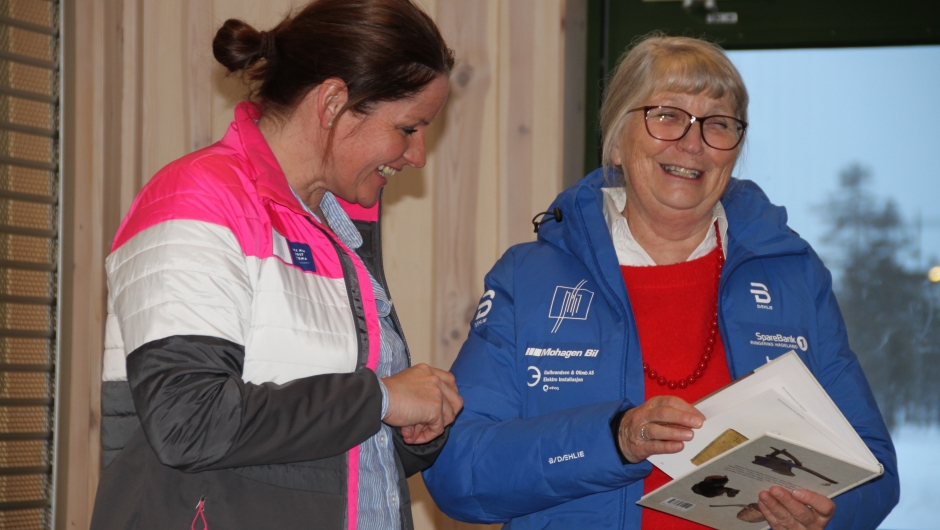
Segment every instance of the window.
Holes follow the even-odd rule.
[[[928,270],[940,263],[940,179],[935,168],[940,167],[940,156],[931,116],[940,113],[935,87],[940,83],[940,46],[857,48],[728,52],[744,79],[750,94],[748,142],[735,174],[758,182],[773,202],[788,207],[789,225],[811,243],[835,276],[834,288],[847,324],[851,346],[858,355],[897,446],[902,499],[881,528],[913,530],[935,528],[939,507],[927,500],[940,498],[940,487],[927,470],[940,468],[940,389],[940,284],[929,281]]]
[[[940,9],[935,0],[896,0],[889,2],[877,0],[720,0],[593,0],[588,2],[585,113],[586,122],[585,147],[585,173],[595,169],[600,159],[597,114],[607,74],[635,38],[654,31],[709,39],[727,50],[847,47],[852,46],[884,46],[940,44]]]

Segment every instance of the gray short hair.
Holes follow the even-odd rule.
[[[629,110],[645,104],[644,100],[661,91],[692,94],[701,94],[718,99],[729,96],[737,118],[747,122],[748,95],[741,76],[721,48],[716,45],[699,39],[684,37],[668,37],[662,34],[655,34],[641,40],[627,52],[613,73],[607,88],[600,115],[600,123],[603,143],[602,164],[605,168],[612,166],[611,153],[619,139]]]

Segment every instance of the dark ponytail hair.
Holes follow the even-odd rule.
[[[351,109],[359,114],[368,114],[378,103],[410,98],[440,75],[448,75],[454,64],[453,51],[448,48],[434,22],[410,0],[314,0],[294,16],[289,16],[269,31],[262,32],[239,20],[229,18],[218,31],[213,41],[213,52],[216,59],[231,72],[244,71],[250,80],[257,82],[252,97],[264,106],[264,112],[282,116],[288,115],[309,91],[329,78],[340,78],[347,84],[348,100],[335,119]]]

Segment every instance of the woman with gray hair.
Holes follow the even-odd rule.
[[[511,247],[485,278],[484,293],[467,339],[452,369],[466,404],[437,463],[423,475],[435,501],[450,517],[473,522],[509,522],[512,529],[580,528],[603,529],[702,528],[697,524],[636,505],[636,500],[670,480],[646,461],[650,455],[680,452],[706,418],[690,404],[790,349],[753,339],[755,333],[799,336],[799,355],[885,468],[882,477],[831,500],[810,491],[773,486],[755,499],[762,518],[775,529],[875,528],[897,502],[899,489],[894,448],[859,363],[849,347],[844,324],[831,288],[831,275],[807,243],[787,227],[785,209],[774,206],[754,183],[731,178],[746,134],[748,96],[741,77],[720,48],[698,39],[658,37],[645,38],[626,55],[611,79],[602,110],[603,166],[558,197],[538,227],[538,241]]]

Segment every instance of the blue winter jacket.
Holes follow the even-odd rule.
[[[467,338],[452,369],[465,405],[436,464],[423,475],[437,506],[454,519],[480,523],[508,522],[511,529],[640,529],[643,480],[652,470],[649,462],[622,465],[609,424],[618,412],[643,403],[645,393],[640,346],[626,288],[603,212],[603,175],[599,169],[559,196],[552,205],[561,208],[563,220],[542,225],[536,242],[510,247],[485,278],[485,290]],[[831,276],[811,247],[787,227],[785,209],[772,205],[760,189],[750,181],[732,180],[721,200],[729,219],[727,257],[720,283],[720,329],[732,378],[737,378],[792,349],[797,352],[885,468],[882,477],[834,498],[838,508],[829,528],[875,528],[899,500],[896,452],[855,354],[850,350],[844,322],[832,291]],[[771,347],[755,335],[782,335]]]

